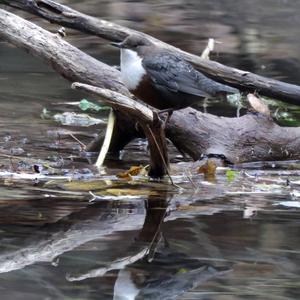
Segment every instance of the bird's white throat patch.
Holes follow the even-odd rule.
[[[130,90],[135,90],[138,86],[143,77],[146,73],[146,72],[142,65],[142,59],[135,51],[127,49],[121,49],[121,76],[122,80],[126,87]]]

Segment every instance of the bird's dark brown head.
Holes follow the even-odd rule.
[[[110,44],[119,48],[132,50],[137,51],[142,47],[147,46],[152,46],[153,44],[147,39],[139,35],[129,35],[129,36],[119,43],[112,43]]]

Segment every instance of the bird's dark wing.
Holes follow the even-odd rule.
[[[207,77],[203,74],[194,69],[192,65],[179,56],[166,52],[160,52],[148,56],[143,59],[142,63],[153,83],[160,88],[162,87],[174,92],[181,92],[202,97],[216,96],[226,94],[233,94],[238,92],[238,90],[229,86],[217,82]]]
[[[194,69],[192,65],[188,63],[181,58],[175,55],[168,53],[159,53],[145,57],[142,62],[143,66],[147,72],[151,79],[154,84],[160,87],[164,87],[173,92],[181,92],[202,97],[208,97],[212,95],[204,88],[209,83],[206,81],[212,81],[205,76]]]

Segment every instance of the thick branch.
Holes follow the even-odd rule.
[[[72,84],[72,88],[83,91],[98,97],[103,100],[109,105],[116,109],[128,114],[142,122],[151,124],[153,121],[153,111],[147,106],[117,92],[112,91],[107,89],[104,89],[89,85],[76,82]]]
[[[183,51],[160,41],[148,35],[138,32],[141,34],[164,47],[179,53],[189,61],[196,65],[200,70],[216,80],[249,92],[256,91],[263,95],[279,99],[292,104],[300,105],[300,86],[286,83],[261,76],[245,71],[229,67],[213,61],[201,59],[200,57]],[[21,9],[42,17],[52,22],[59,24],[114,41],[118,41],[122,40],[128,35],[137,32],[128,28],[80,13],[66,6],[62,5],[50,0],[18,0],[14,1],[2,0],[2,2],[13,7]]]

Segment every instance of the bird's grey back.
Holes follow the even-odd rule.
[[[180,56],[173,54],[166,50],[156,49],[151,49],[148,47],[143,47],[141,54],[144,58],[142,63],[147,72],[155,84],[158,84],[166,87],[173,91],[180,91],[185,93],[203,97],[216,96],[223,93],[237,93],[238,91],[234,88],[221,84],[207,77],[203,74],[195,69],[191,64],[186,61]]]

